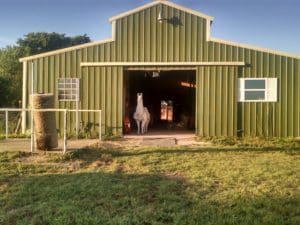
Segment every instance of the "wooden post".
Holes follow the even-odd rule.
[[[25,60],[23,63],[23,78],[22,95],[22,109],[26,109],[27,107],[27,92],[26,94],[27,88],[27,81],[29,78],[27,76],[27,63]],[[21,112],[22,114],[22,134],[25,134],[27,126],[27,120],[26,115],[27,117],[27,113],[25,110]]]
[[[35,149],[33,148],[35,148],[34,143],[35,139],[34,141],[34,119],[33,112],[34,114],[33,110],[34,112],[32,101],[32,97],[34,93],[34,62],[32,62],[31,67],[32,65],[31,82],[31,152],[33,153]]]

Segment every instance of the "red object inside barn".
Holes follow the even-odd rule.
[[[131,124],[130,120],[128,116],[125,116],[124,121],[124,134],[130,134],[131,132]]]

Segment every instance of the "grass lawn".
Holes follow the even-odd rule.
[[[0,153],[0,224],[47,224],[56,225],[68,224],[72,225],[79,224],[141,224],[145,225],[156,224],[179,224],[203,225],[234,224],[241,225],[245,224],[300,225],[300,197],[299,193],[300,159],[300,151],[295,149],[281,150],[264,149],[210,148],[148,148],[128,149],[120,147],[115,149],[107,146],[80,150],[66,155],[50,153],[40,153],[36,154],[9,152]]]

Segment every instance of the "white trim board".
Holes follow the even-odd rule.
[[[80,49],[97,45],[107,43],[115,41],[111,38],[110,39],[100,40],[102,41],[91,42],[84,44],[74,46],[57,50],[35,55],[27,57],[21,58],[18,60],[21,62],[32,60],[40,58],[54,55],[67,52],[76,50]]]
[[[288,57],[293,58],[300,59],[300,55],[296,54],[293,54],[281,51],[273,50],[274,49],[263,48],[247,44],[240,43],[221,39],[212,37],[209,36],[207,40],[210,42],[214,42],[222,44],[234,46],[256,51],[264,52],[265,53],[272,54],[280,56]]]
[[[124,70],[127,71],[193,71],[197,69],[197,67],[195,66],[168,66],[162,66],[158,67],[152,66],[141,66],[137,67],[125,67]]]
[[[80,66],[83,67],[96,67],[115,66],[132,66],[130,67],[137,66],[142,66],[140,67],[147,66],[246,66],[245,62],[237,61],[239,62],[81,62]]]

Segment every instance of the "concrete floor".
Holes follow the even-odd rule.
[[[148,146],[146,145],[155,146],[170,146],[181,145],[179,146],[186,145],[199,145],[200,143],[195,140],[195,136],[194,132],[184,131],[152,131],[148,133],[143,135],[139,135],[135,134],[125,135],[124,138],[126,140],[135,141],[141,145],[143,145]]]

